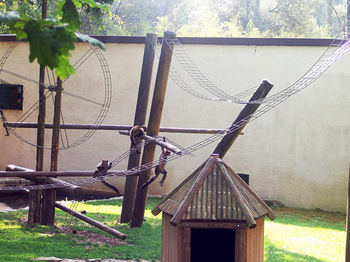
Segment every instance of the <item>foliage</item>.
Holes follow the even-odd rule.
[[[144,35],[149,32],[160,34],[167,30],[174,31],[180,36],[209,36],[232,37],[335,37],[344,26],[346,11],[345,0],[171,0],[99,0],[99,2],[110,7],[109,9],[103,8],[94,0],[72,0],[80,17],[81,32],[86,34],[105,35]],[[32,17],[39,17],[41,0],[9,1],[4,4],[0,1],[0,10],[6,11],[17,10],[22,14]],[[49,0],[49,6],[51,18],[59,16],[60,9],[52,6],[60,6],[65,1],[59,0]],[[4,26],[2,32],[6,32],[9,30]]]
[[[150,211],[160,199],[156,198],[150,198],[147,203],[145,215],[146,220],[141,228],[132,229],[125,225],[119,224],[122,200],[118,199],[98,201],[88,201],[79,205],[77,211],[86,211],[86,215],[119,230],[127,235],[128,244],[119,246],[101,245],[87,241],[84,237],[71,234],[63,234],[55,227],[37,225],[33,226],[26,225],[22,221],[27,214],[24,210],[8,213],[0,213],[0,261],[30,261],[34,258],[41,256],[53,256],[65,258],[109,258],[136,259],[160,259],[161,233],[161,216],[154,217]],[[273,222],[266,218],[265,227],[264,261],[270,262],[279,261],[343,261],[345,248],[345,215],[340,213],[334,213],[317,210],[311,210],[284,208],[279,208],[274,210],[277,214],[277,218]],[[69,220],[69,225],[75,229],[102,234],[107,236],[109,235],[77,219],[67,219],[68,214],[57,209],[56,218],[58,226],[66,225]]]
[[[48,67],[52,69],[56,69],[56,74],[63,79],[74,73],[74,67],[69,63],[70,51],[74,49],[74,44],[78,39],[104,49],[104,45],[95,39],[76,32],[80,29],[81,24],[77,8],[86,5],[92,8],[105,8],[102,5],[92,0],[63,0],[58,2],[57,7],[57,18],[37,19],[12,11],[8,12],[0,12],[0,22],[8,26],[11,33],[15,33],[18,40],[25,40],[29,42],[30,48],[29,62],[33,62],[36,58],[40,65]]]

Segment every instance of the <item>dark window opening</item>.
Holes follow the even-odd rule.
[[[233,262],[235,253],[235,231],[232,229],[211,229],[201,228],[199,229],[191,229],[191,262],[195,262],[200,261],[200,262],[213,261],[217,261],[224,262],[229,261]]]
[[[5,83],[0,83],[0,109],[5,109],[22,110],[23,108],[23,85],[17,85]]]
[[[249,174],[245,174],[239,173],[238,174],[243,180],[248,186],[249,184]]]

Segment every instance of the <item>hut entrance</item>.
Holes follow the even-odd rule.
[[[235,253],[235,230],[231,229],[219,229],[197,228],[191,228],[191,261],[234,261]]]

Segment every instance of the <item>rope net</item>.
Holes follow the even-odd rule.
[[[264,99],[249,101],[243,100],[242,98],[252,94],[257,88],[250,88],[235,95],[230,95],[212,83],[199,69],[194,63],[178,39],[172,40],[163,39],[173,50],[174,55],[190,77],[201,87],[213,96],[210,97],[196,91],[186,83],[172,66],[169,75],[175,84],[190,94],[202,99],[217,101],[224,101],[233,103],[244,104],[252,103],[255,104],[262,104],[260,108],[253,114],[246,117],[225,130],[210,136],[192,145],[182,149],[182,155],[172,154],[167,158],[167,162],[174,161],[181,157],[188,155],[209,145],[220,139],[225,135],[234,132],[243,126],[268,112],[293,95],[307,87],[317,79],[349,50],[350,46],[350,41],[345,39],[335,39],[332,43],[310,69],[301,77],[291,85],[279,92]],[[153,168],[165,159],[158,159],[137,167],[123,171],[114,172],[110,171],[103,177],[86,178],[70,181],[70,184],[79,186],[116,178],[130,176],[134,176]],[[60,188],[70,186],[66,183],[55,183],[50,184],[23,186],[15,186],[1,187],[0,191],[27,190],[31,190]],[[139,144],[117,157],[112,162],[112,168],[130,155],[135,153],[141,148],[142,144]],[[153,142],[153,140],[146,140],[143,145]],[[158,136],[153,139],[159,139]]]

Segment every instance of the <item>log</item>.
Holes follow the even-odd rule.
[[[98,130],[104,130],[106,131],[111,130],[115,131],[116,130],[129,130],[134,126],[128,125],[104,125],[82,124],[61,124],[60,129],[83,130],[89,130],[93,129]],[[214,134],[221,133],[225,132],[225,129],[218,129],[196,128],[188,128],[166,127],[160,127],[158,132],[169,133],[195,134]],[[21,123],[11,122],[7,122],[2,125],[5,127],[28,128],[38,128],[38,123],[28,122]],[[52,129],[54,125],[50,124],[45,124],[45,129]]]
[[[165,97],[173,50],[166,41],[163,41],[156,79],[152,102],[147,131],[147,135],[154,137],[158,135]],[[140,227],[143,222],[144,215],[147,198],[148,187],[141,188],[142,185],[147,182],[150,176],[150,170],[141,173],[138,180],[138,190],[136,195],[134,208],[130,227]],[[145,146],[142,158],[142,165],[153,161],[155,152],[155,143],[150,143]],[[175,33],[169,32],[164,32],[164,39],[172,39],[176,38]]]
[[[140,138],[144,140],[153,140],[154,143],[160,146],[169,150],[169,151],[179,155],[182,155],[182,153],[180,149],[173,145],[169,143],[157,140],[156,141],[153,137],[146,135],[141,135]],[[129,132],[127,131],[119,131],[120,134],[125,135],[129,135]]]
[[[144,125],[145,123],[148,104],[152,75],[155,52],[155,48],[157,39],[157,34],[146,34],[144,54],[140,80],[138,95],[135,113],[134,121],[134,125]],[[132,215],[137,186],[137,176],[127,176],[126,179],[124,189],[124,195],[120,223],[126,223],[130,222]],[[130,154],[128,161],[128,170],[139,166],[140,162],[140,154]],[[134,146],[131,142],[130,149]]]
[[[88,217],[69,208],[59,203],[55,203],[55,206],[63,211],[68,213],[73,216],[84,221],[89,224],[94,226],[118,238],[124,240],[126,239],[126,235],[120,232],[101,223],[93,219]]]
[[[66,187],[60,188],[58,188],[57,191],[63,194],[68,197],[76,198],[80,198],[82,194],[83,191],[81,187],[74,185],[62,180],[56,178],[48,177],[42,177],[30,176],[31,173],[37,173],[41,172],[45,173],[42,171],[36,171],[22,167],[17,166],[13,165],[8,165],[6,169],[8,171],[12,171],[17,172],[18,176],[22,178],[26,179],[38,184],[53,184],[57,183],[62,184]],[[23,172],[21,177],[19,172]]]
[[[0,171],[0,178],[3,177],[21,177],[26,179],[28,177],[92,177],[94,173],[94,171],[35,171],[33,170],[20,167],[11,164],[9,165],[8,165],[6,169],[8,171]],[[108,171],[107,171],[106,175],[113,175],[122,173],[124,171],[118,170],[110,170]]]
[[[212,154],[219,154],[220,158],[222,159],[244,128],[248,122],[251,117],[261,104],[247,104],[240,113],[236,119],[231,126],[231,129],[238,125],[242,126],[241,127],[234,131],[225,135],[214,150]],[[266,80],[264,80],[256,91],[253,95],[249,101],[253,101],[265,98],[272,88],[274,86]],[[244,120],[246,122],[242,125],[241,122]]]

